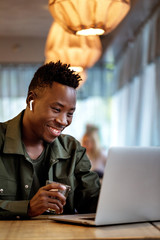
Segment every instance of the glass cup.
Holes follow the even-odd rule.
[[[68,194],[71,189],[72,188],[68,185],[63,184],[63,183],[56,182],[54,183],[57,183],[63,186],[65,186],[66,189],[65,190],[55,189],[57,188],[54,189],[49,190],[51,191],[59,191],[61,193],[67,198]],[[55,210],[50,208],[46,211],[48,212],[53,213],[55,213]],[[46,185],[53,183],[55,182],[53,181],[47,180],[46,180]]]

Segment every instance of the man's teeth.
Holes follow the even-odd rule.
[[[57,134],[61,131],[54,128],[50,127],[52,131],[56,133]]]

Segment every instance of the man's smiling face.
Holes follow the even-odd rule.
[[[65,128],[71,124],[76,105],[76,91],[74,88],[55,82],[53,82],[52,87],[47,87],[41,91],[40,88],[37,92],[37,96],[34,101],[34,106],[32,122],[32,131],[36,137],[37,138],[44,141],[49,142],[49,143],[54,141],[56,137],[58,137]]]

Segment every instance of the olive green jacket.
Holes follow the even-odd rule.
[[[29,201],[29,197],[33,179],[33,168],[31,163],[25,157],[21,139],[21,123],[23,115],[23,111],[20,114],[11,120],[0,124],[0,219],[14,217],[27,217],[27,210]],[[75,209],[80,213],[89,212],[95,212],[100,188],[99,178],[96,173],[90,171],[90,162],[85,153],[85,149],[71,136],[61,134],[54,142],[50,144],[51,152],[49,162],[49,166],[48,179],[64,183],[71,186],[71,190],[67,199],[67,202],[64,209],[64,213],[74,213]]]

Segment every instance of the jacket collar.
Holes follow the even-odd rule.
[[[8,121],[7,124],[6,133],[4,143],[4,147],[3,149],[4,153],[22,154],[24,154],[23,147],[22,148],[21,133],[21,124],[24,112],[24,109],[21,113],[14,118]]]
[[[54,159],[66,159],[70,157],[70,156],[66,150],[64,148],[61,143],[59,138],[61,137],[58,137],[58,139],[57,137],[53,143],[51,143],[52,148],[51,146],[51,158]]]

